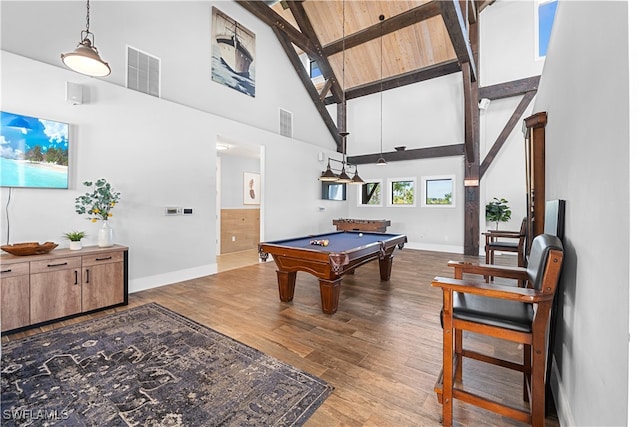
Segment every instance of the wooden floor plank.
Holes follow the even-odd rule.
[[[335,387],[335,391],[307,422],[306,426],[438,426],[442,412],[432,388],[441,368],[442,334],[439,318],[442,297],[441,291],[430,286],[431,279],[436,275],[452,276],[452,270],[446,266],[449,259],[478,262],[478,258],[435,252],[405,249],[395,253],[391,281],[380,282],[377,262],[366,264],[344,278],[337,313],[330,316],[322,313],[317,279],[306,273],[299,273],[293,302],[279,302],[275,263],[255,263],[255,257],[244,254],[245,263],[226,258],[218,274],[131,294],[129,298],[130,306],[155,302],[325,380]],[[465,372],[478,373],[465,383],[465,387],[487,391],[492,395],[503,396],[511,404],[521,404],[521,375],[502,370],[482,370],[483,366],[471,362],[464,365]],[[509,425],[518,426],[522,424],[459,402],[454,403],[455,426]],[[465,343],[502,355],[518,357],[520,351],[511,344],[468,336]],[[127,306],[3,337],[3,342],[127,308]],[[498,262],[513,266],[516,257],[498,256]],[[558,419],[552,415],[545,421],[548,427],[559,427]]]

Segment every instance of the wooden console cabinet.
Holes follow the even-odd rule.
[[[115,245],[109,248],[89,247],[76,251],[65,249],[55,250],[46,255],[18,256],[4,254],[0,256],[0,309],[2,333],[36,326],[106,308],[128,304],[128,247]]]

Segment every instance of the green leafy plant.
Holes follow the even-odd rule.
[[[506,222],[510,220],[511,216],[511,211],[508,205],[508,200],[501,198],[499,199],[494,197],[492,201],[487,204],[485,208],[486,220],[492,222],[496,222],[496,228],[497,230],[500,222]]]
[[[64,237],[71,241],[82,241],[80,240],[88,235],[83,231],[72,231],[70,232],[64,233],[63,236]]]
[[[106,179],[101,178],[94,183],[90,181],[83,182],[83,185],[93,188],[93,191],[77,197],[75,201],[76,203],[75,207],[78,214],[88,214],[91,221],[95,222],[99,219],[104,220],[108,220],[112,215],[111,211],[119,201],[120,197],[120,193],[115,191]]]

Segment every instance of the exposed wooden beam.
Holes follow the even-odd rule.
[[[480,167],[480,179],[483,176],[490,166],[511,133],[515,127],[520,121],[526,109],[535,95],[537,91],[529,91],[531,92],[526,92],[498,137],[485,157]]]
[[[282,31],[291,42],[307,53],[312,59],[316,59],[319,54],[315,46],[308,37],[299,31],[274,11],[262,1],[238,0],[235,1],[267,25],[275,29]]]
[[[330,80],[326,80],[320,93],[319,96],[322,101],[325,99],[331,87],[332,83],[332,81]]]
[[[344,38],[344,49],[346,50],[378,38],[382,35],[390,34],[400,29],[417,23],[436,16],[440,14],[440,9],[435,2],[429,2],[387,19],[380,24],[378,23],[348,36]],[[325,54],[329,56],[333,55],[343,50],[343,39],[341,38],[324,46],[323,47]]]
[[[486,98],[492,100],[516,96],[532,91],[537,91],[539,83],[540,75],[516,80],[479,88],[478,95],[479,99]]]
[[[465,157],[468,163],[472,163],[475,157],[475,142],[478,125],[477,119],[477,91],[471,78],[471,73],[469,63],[464,63],[462,66],[464,105],[464,119],[465,141]],[[480,178],[477,176],[475,177],[466,177],[467,179],[476,178]]]
[[[331,66],[314,29],[302,5],[302,2],[290,2],[288,5],[302,33],[307,36],[310,41],[314,45],[317,56],[315,60],[322,74],[326,79],[331,81],[330,89],[334,97],[341,103],[344,101],[344,93],[342,88],[336,77],[334,70]]]
[[[478,0],[477,3],[477,8],[478,14],[482,12],[485,8],[495,3],[496,0]]]
[[[441,14],[459,62],[462,64],[469,62],[471,70],[471,78],[474,82],[477,77],[477,71],[468,33],[467,24],[460,6],[459,0],[437,0],[441,10]]]
[[[440,77],[460,71],[460,66],[456,60],[451,60],[410,72],[382,80],[382,91],[400,87],[435,78]],[[346,91],[345,96],[347,100],[353,99],[364,96],[380,92],[381,85],[379,80],[368,84],[355,87]],[[327,97],[325,104],[332,104],[337,102],[331,97]]]
[[[333,120],[319,96],[317,91],[310,77],[300,61],[296,52],[291,43],[282,30],[274,29],[274,33],[282,46],[286,54],[297,73],[300,79],[330,132],[337,146],[341,146],[341,139],[336,126]]]
[[[465,110],[465,141],[464,184],[464,254],[477,256],[479,252],[480,221],[481,213],[480,201],[479,170],[480,159],[479,150],[479,127],[478,88],[478,79],[472,80],[472,63],[462,63]],[[478,34],[478,22],[469,25],[469,41],[474,62],[478,60],[479,45]]]
[[[464,154],[464,144],[454,144],[452,145],[448,145],[406,150],[381,153],[387,162],[389,162],[434,158],[456,156],[460,156]],[[380,157],[380,153],[375,153],[348,157],[348,162],[355,165],[368,164],[375,164]]]

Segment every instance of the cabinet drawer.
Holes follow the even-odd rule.
[[[68,258],[57,258],[39,261],[32,261],[30,266],[31,270],[31,274],[42,273],[46,272],[53,271],[77,268],[81,268],[81,257],[70,257]]]
[[[28,275],[30,271],[29,268],[29,262],[20,262],[22,263],[6,264],[0,265],[0,278],[5,278],[19,276],[24,275]]]
[[[114,251],[112,252],[97,253],[92,255],[84,255],[82,258],[82,266],[85,267],[96,265],[104,264],[123,261],[124,260],[124,256],[122,251]]]

